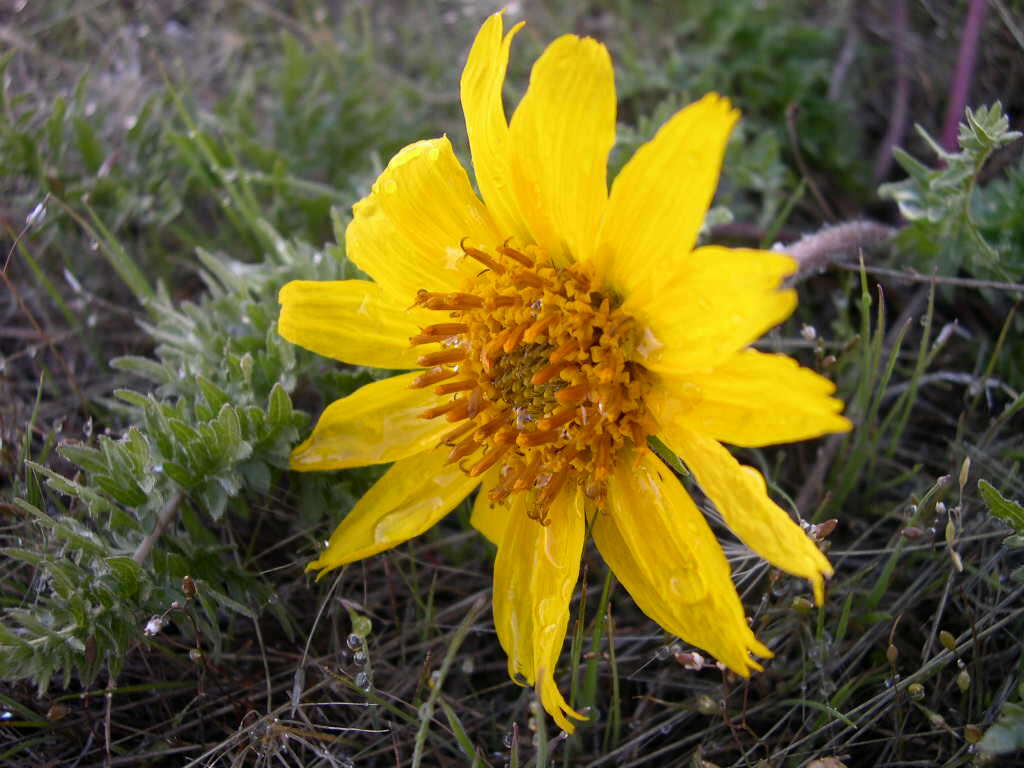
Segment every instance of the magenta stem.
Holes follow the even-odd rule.
[[[951,89],[941,137],[941,146],[950,151],[955,151],[958,147],[957,140],[958,126],[962,119],[967,102],[969,88],[973,73],[979,38],[987,4],[986,0],[970,0],[959,51],[954,80]]]

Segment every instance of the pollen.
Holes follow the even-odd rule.
[[[576,483],[601,508],[605,503],[607,482],[619,454],[630,449],[637,457],[647,450],[647,437],[658,428],[643,402],[651,386],[649,372],[629,359],[639,340],[636,324],[613,297],[597,290],[585,265],[558,266],[534,245],[518,250],[507,242],[490,248],[462,240],[463,255],[482,268],[462,293],[419,291],[414,305],[439,312],[437,321],[409,340],[414,345],[440,342],[442,349],[419,356],[418,363],[428,369],[411,384],[417,388],[432,387],[439,402],[419,415],[426,419],[444,418],[455,425],[442,439],[450,461],[474,478],[497,466],[497,479],[490,492],[490,501],[500,503],[516,492],[529,494],[528,515],[546,525],[547,509],[566,483]]]

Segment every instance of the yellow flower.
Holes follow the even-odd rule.
[[[739,113],[714,93],[678,112],[631,158],[608,191],[605,164],[615,136],[615,94],[611,61],[603,44],[568,34],[554,41],[533,66],[529,87],[509,123],[504,115],[502,89],[512,37],[497,14],[486,20],[472,47],[460,86],[480,201],[446,137],[418,142],[400,150],[355,210],[346,234],[347,255],[374,281],[292,282],[281,291],[280,334],[298,345],[347,363],[393,369],[426,368],[372,383],[326,408],[310,437],[292,453],[291,468],[309,472],[395,462],[336,528],[325,551],[309,567],[322,572],[387,550],[429,529],[479,485],[471,522],[496,545],[494,622],[514,680],[536,686],[544,707],[564,730],[574,730],[567,716],[577,718],[554,682],[587,529],[613,572],[645,613],[670,632],[708,651],[740,676],[760,667],[750,655],[771,656],[749,629],[723,553],[705,520],[674,474],[648,449],[647,438],[655,434],[679,455],[732,530],[750,548],[779,568],[811,581],[818,601],[831,565],[790,516],[769,499],[762,474],[737,462],[721,443],[755,447],[849,430],[831,383],[787,357],[754,351],[749,344],[792,313],[797,297],[780,283],[796,269],[791,257],[774,252],[694,245],[717,182],[726,141]]]

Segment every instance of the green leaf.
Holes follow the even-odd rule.
[[[1018,536],[1024,535],[1024,507],[1017,503],[1004,497],[990,484],[983,479],[978,481],[978,487],[980,494],[991,514],[1002,520],[1011,526]]]
[[[998,721],[988,729],[977,746],[980,750],[996,754],[1004,754],[1024,749],[1024,706],[1012,703],[1006,703]]]

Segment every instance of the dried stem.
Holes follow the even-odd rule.
[[[960,45],[954,80],[951,86],[941,139],[942,146],[949,151],[955,151],[958,145],[957,141],[958,127],[967,104],[968,93],[973,74],[979,39],[987,5],[986,0],[970,0]]]
[[[153,531],[142,540],[131,558],[140,565],[145,562],[157,542],[176,514],[178,508],[185,497],[185,490],[178,490],[165,505],[161,511]]]

